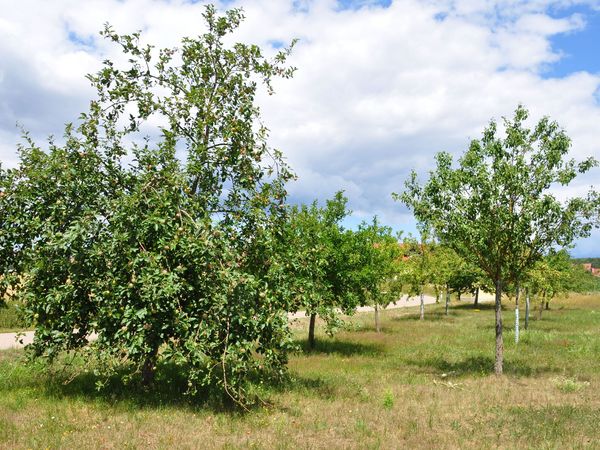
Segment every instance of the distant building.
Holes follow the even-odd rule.
[[[600,277],[600,268],[594,268],[591,263],[583,263],[582,265],[584,269],[585,270],[589,272],[593,275],[599,277]]]

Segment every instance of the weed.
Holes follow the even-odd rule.
[[[557,377],[552,380],[555,386],[562,392],[566,393],[570,393],[577,392],[589,386],[591,384],[586,381],[578,381],[573,378],[565,377]]]
[[[383,400],[383,407],[386,409],[392,409],[394,405],[394,396],[392,392],[388,390],[385,394]]]

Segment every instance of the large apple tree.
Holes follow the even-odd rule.
[[[220,15],[212,6],[205,7],[205,34],[182,40],[180,47],[159,49],[143,44],[141,34],[119,35],[107,26],[102,34],[120,48],[128,61],[121,65],[108,59],[97,73],[87,76],[98,94],[76,124],[65,127],[64,138],[43,149],[27,137],[20,147],[20,164],[2,173],[0,212],[3,283],[17,285],[18,295],[25,301],[27,317],[35,326],[35,339],[30,348],[32,356],[53,358],[65,351],[81,352],[102,360],[104,369],[128,367],[150,385],[159,362],[168,362],[181,366],[192,392],[205,385],[216,386],[238,402],[244,398],[244,385],[249,373],[282,373],[291,342],[286,313],[288,301],[274,282],[287,274],[274,255],[285,215],[285,183],[292,175],[279,152],[267,146],[267,133],[254,98],[261,84],[270,92],[273,77],[291,77],[294,69],[285,65],[288,48],[267,59],[256,45],[226,44],[244,17],[237,8]]]

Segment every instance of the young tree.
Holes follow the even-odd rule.
[[[571,145],[570,139],[556,123],[544,118],[532,129],[525,128],[528,111],[519,105],[512,120],[504,119],[506,137],[500,137],[494,120],[485,130],[481,140],[474,140],[459,162],[458,167],[453,167],[453,158],[447,153],[439,153],[436,158],[437,166],[424,186],[419,185],[415,172],[406,183],[405,193],[395,196],[411,208],[419,221],[432,228],[441,242],[451,247],[460,255],[477,263],[494,284],[495,291],[496,349],[495,372],[501,375],[503,368],[503,348],[501,302],[503,287],[510,283],[519,284],[527,271],[541,258],[548,249],[556,245],[566,246],[577,237],[588,236],[594,224],[598,224],[600,200],[597,192],[592,191],[584,198],[574,198],[562,203],[548,190],[554,185],[566,186],[580,173],[585,173],[597,164],[593,157],[579,163],[566,159]]]
[[[431,281],[434,285],[437,292],[445,289],[445,314],[449,314],[450,293],[456,293],[459,301],[463,293],[471,292],[475,293],[475,305],[477,304],[478,298],[478,291],[481,286],[483,274],[477,267],[457,254],[456,252],[447,246],[438,244],[432,247],[431,257],[432,275]]]
[[[424,320],[425,312],[424,295],[424,291],[426,284],[430,283],[434,277],[435,270],[432,265],[432,249],[434,244],[427,242],[427,234],[422,231],[420,241],[410,237],[404,239],[403,243],[404,251],[407,257],[400,266],[400,278],[402,285],[407,287],[409,296],[419,296],[420,302],[420,320]]]
[[[445,314],[449,315],[450,291],[449,283],[457,267],[462,261],[453,250],[445,246],[437,244],[429,243],[430,248],[429,261],[431,268],[428,282],[433,285],[436,298],[436,303],[439,302],[439,297],[443,294],[445,301]]]
[[[475,266],[457,255],[451,272],[448,281],[448,286],[451,292],[455,292],[459,301],[463,293],[474,293],[480,288],[482,275],[481,271]]]
[[[358,283],[364,294],[364,298],[361,303],[373,305],[375,310],[375,330],[380,333],[380,326],[379,313],[381,308],[385,308],[401,295],[402,285],[398,275],[399,271],[398,265],[401,258],[401,249],[397,238],[393,235],[390,227],[380,225],[379,220],[375,216],[370,224],[363,222],[356,233],[355,238],[358,242],[358,246],[360,258],[360,265],[358,269]]]
[[[574,265],[567,251],[563,249],[559,251],[551,251],[541,260],[537,262],[534,266],[527,274],[525,286],[532,295],[539,298],[538,320],[542,318],[544,308],[549,310],[549,304],[552,299],[559,295],[566,295],[570,292],[581,292],[581,285],[579,284],[580,274],[578,267]]]
[[[235,8],[221,17],[212,6],[207,6],[204,15],[207,32],[197,38],[185,38],[179,49],[160,49],[141,45],[139,34],[120,36],[107,27],[102,34],[117,44],[130,59],[123,69],[108,60],[97,74],[88,76],[98,95],[77,126],[67,125],[63,145],[50,141],[49,151],[43,151],[28,138],[20,148],[20,166],[3,175],[2,224],[10,223],[10,230],[2,229],[2,275],[22,278],[18,294],[26,300],[26,311],[36,330],[31,354],[53,358],[62,351],[84,351],[101,358],[123,361],[141,373],[144,384],[151,384],[158,359],[172,361],[184,367],[191,391],[202,385],[215,384],[235,400],[241,400],[248,372],[283,371],[291,341],[285,310],[287,299],[274,282],[284,274],[275,255],[285,212],[285,183],[292,175],[278,152],[268,148],[255,97],[260,79],[269,91],[272,78],[292,76],[293,69],[284,66],[288,49],[268,61],[257,46],[241,44],[228,46],[223,42],[239,25],[244,15]],[[97,340],[88,344],[88,334],[97,333]]]
[[[347,209],[347,199],[340,190],[332,199],[326,201],[326,207],[319,207],[316,201],[309,205],[291,208],[281,244],[282,248],[279,253],[285,267],[289,272],[289,276],[283,278],[279,288],[290,293],[290,302],[287,308],[289,312],[305,311],[310,318],[309,324],[308,343],[310,349],[315,347],[315,324],[317,315],[326,321],[328,334],[332,334],[341,324],[339,313],[352,314],[362,299],[362,293],[357,276],[360,255],[353,231],[343,229],[340,222],[350,213]]]

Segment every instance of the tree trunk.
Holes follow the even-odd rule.
[[[525,328],[527,331],[529,322],[530,304],[530,300],[529,291],[527,288],[526,293],[526,303],[525,322]]]
[[[515,308],[515,343],[518,344],[519,340],[519,296],[520,292],[519,287],[517,284],[516,290],[516,294],[515,301],[516,301]]]
[[[549,310],[550,309],[549,306],[549,300],[546,300],[545,305],[545,310]]]
[[[496,336],[495,369],[496,375],[501,375],[503,372],[503,335],[501,302],[502,288],[502,281],[497,279],[495,289],[496,289],[495,296],[495,332]]]
[[[374,307],[375,311],[375,320],[376,332],[379,333],[380,331],[380,321],[378,304],[376,302]]]
[[[142,380],[142,384],[144,387],[148,387],[152,385],[154,380],[158,349],[154,349],[151,353],[147,355],[142,366],[141,373]]]
[[[436,304],[439,304],[439,299],[441,295],[441,293],[442,292],[438,291],[436,293]]]
[[[474,303],[474,307],[476,307],[478,306],[479,298],[479,288],[476,288],[475,295]]]
[[[308,340],[308,344],[310,349],[314,349],[315,347],[315,329],[316,313],[315,315],[314,313],[310,315],[309,329]]]
[[[542,318],[543,309],[544,305],[545,297],[545,292],[544,292],[542,297],[540,300],[540,306],[539,311],[538,320],[541,320]]]
[[[449,315],[449,311],[450,295],[447,289],[446,291],[445,308],[445,315],[447,316]]]
[[[420,320],[424,320],[424,314],[425,310],[424,305],[424,294],[425,293],[421,292],[420,297]]]
[[[461,293],[460,290],[457,294],[457,301],[461,301]]]

